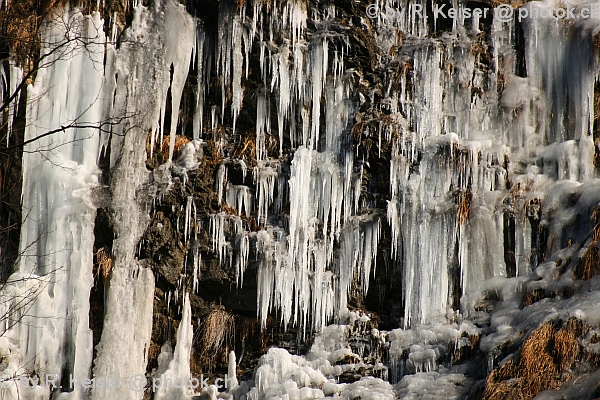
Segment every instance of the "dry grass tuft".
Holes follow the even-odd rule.
[[[477,63],[481,62],[481,60],[486,58],[489,55],[487,54],[488,50],[485,41],[474,41],[471,45],[469,52],[471,54],[475,57]],[[454,70],[454,68],[452,68],[452,73]]]
[[[557,379],[558,371],[558,367],[555,363],[552,355],[549,350],[549,346],[554,332],[552,322],[547,322],[533,332],[523,345],[517,376],[520,380],[519,390],[525,398],[533,398],[542,391],[548,389],[559,389],[561,382]]]
[[[470,207],[472,200],[472,192],[468,188],[465,192],[461,191],[459,195],[458,205],[456,215],[457,224],[461,224],[467,221],[469,216],[470,211]]]
[[[110,255],[107,248],[103,247],[97,251],[96,256],[97,261],[96,268],[96,272],[97,276],[102,276],[105,281],[109,279],[111,271],[112,271],[113,263],[112,257]]]
[[[574,274],[577,279],[587,280],[599,274],[600,272],[600,256],[598,248],[598,241],[593,241],[589,246],[587,250],[583,256],[579,261],[574,271]]]
[[[246,135],[242,136],[235,146],[233,152],[233,156],[237,158],[242,158],[246,163],[248,168],[250,169],[254,168],[257,164],[256,154],[256,137],[253,132],[248,132]]]
[[[204,156],[204,161],[206,168],[210,168],[219,166],[223,160],[223,156],[220,151],[219,146],[214,140],[208,140],[206,146]]]
[[[574,318],[570,318],[556,334],[554,337],[554,354],[559,366],[559,370],[565,371],[579,358],[578,356],[581,350],[578,338],[583,334],[583,324],[581,320]]]
[[[578,262],[574,270],[574,276],[578,279],[587,280],[599,274],[600,274],[600,253],[599,249],[600,241],[600,207],[594,209],[590,218],[594,221],[593,234],[593,239],[584,254]]]
[[[234,345],[235,329],[235,321],[233,315],[222,308],[216,308],[209,313],[200,324],[199,328],[200,334],[198,335],[199,343],[199,351],[196,356],[198,365],[206,365],[208,372],[212,372],[216,364],[222,363],[226,363],[229,352],[233,349]]]
[[[532,290],[527,290],[524,294],[522,300],[522,306],[525,307],[533,304],[541,300],[545,297],[545,290],[541,288],[536,288]]]
[[[178,156],[181,149],[191,141],[186,137],[177,135],[175,138],[175,142],[173,156],[173,160]],[[169,156],[170,144],[171,139],[169,134],[168,136],[165,136],[162,142],[160,152],[164,159],[167,160]]]
[[[234,317],[224,309],[215,309],[205,318],[201,324],[201,345],[204,352],[216,356],[219,352],[224,351],[225,354],[228,354],[233,342],[235,330]]]
[[[506,78],[504,74],[502,73],[498,73],[497,78],[497,92],[500,93],[504,90],[506,82]]]
[[[511,398],[512,390],[512,382],[510,382],[510,378],[516,374],[516,367],[512,358],[500,368],[493,370],[487,378],[485,390],[483,397],[483,399],[494,400],[502,400]]]
[[[355,142],[359,143],[362,135],[365,129],[365,124],[363,120],[361,118],[360,121],[357,117],[357,121],[353,126],[351,130],[351,134],[355,141]]]
[[[595,242],[600,241],[600,207],[598,207],[593,210],[591,217],[594,222],[594,229],[593,227],[594,234],[593,239]]]
[[[558,329],[552,321],[547,322],[532,332],[523,345],[519,354],[500,367],[495,369],[488,377],[483,398],[487,400],[523,399],[532,398],[545,390],[556,390],[560,388],[563,382],[572,378],[570,369],[574,362],[579,359],[581,348],[578,338],[583,334],[583,324],[579,319],[571,318]]]

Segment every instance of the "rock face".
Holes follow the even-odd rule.
[[[495,2],[376,2],[370,5],[352,1],[220,1],[178,2],[166,0],[139,3],[129,9],[107,4],[102,14],[62,6],[42,23],[41,54],[53,55],[24,95],[27,106],[8,116],[14,140],[24,146],[20,259],[3,292],[5,316],[18,312],[18,322],[4,328],[7,365],[2,371],[14,383],[20,367],[28,379],[49,368],[64,380],[71,374],[154,378],[183,372],[215,378],[236,369],[244,383],[229,393],[236,398],[304,397],[389,398],[436,394],[490,398],[530,398],[547,389],[577,392],[574,377],[591,383],[597,374],[599,315],[593,308],[598,297],[600,180],[596,179],[600,151],[597,16],[586,15],[587,5],[569,5],[573,15],[550,1],[527,3],[508,20]],[[149,398],[156,394],[103,388],[62,390],[42,382],[31,389],[35,399],[70,391],[77,398]],[[32,293],[32,313],[20,313],[18,298]],[[2,176],[19,175],[5,162]],[[14,395],[16,388],[8,385],[0,396]],[[597,388],[586,382],[585,390],[591,397]],[[192,396],[161,391],[155,396]],[[12,63],[9,79],[20,76]],[[11,216],[0,207],[2,222]]]

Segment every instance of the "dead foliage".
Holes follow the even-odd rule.
[[[260,321],[255,318],[246,318],[241,322],[240,327],[240,339],[244,341],[245,340],[252,339],[260,333]]]
[[[235,317],[220,305],[215,307],[207,316],[200,318],[203,320],[199,323],[197,334],[194,335],[194,346],[196,350],[193,353],[193,366],[203,366],[196,372],[213,373],[216,367],[228,363],[228,356],[230,351],[234,349],[235,333]]]
[[[506,83],[506,79],[503,73],[498,73],[497,80],[497,92],[499,93],[503,92]]]
[[[588,248],[584,254],[579,260],[574,270],[574,276],[578,279],[587,280],[599,274],[600,274],[600,253],[599,249],[600,239],[600,208],[595,208],[592,213],[591,218],[594,222],[593,233],[592,231],[593,237],[592,241],[589,245]]]
[[[58,0],[32,1],[34,0],[12,0],[0,9],[0,24],[2,28],[2,35],[0,35],[0,51],[10,53],[17,63],[23,67],[25,76],[33,67],[33,62],[35,57],[39,54],[41,43],[40,28],[44,17],[48,15],[53,8],[60,4]]]
[[[208,140],[205,149],[203,162],[204,162],[206,168],[214,168],[220,165],[223,159],[223,156],[219,148],[219,146],[216,142],[212,140]]]
[[[246,135],[242,136],[235,146],[233,152],[233,157],[243,159],[249,169],[253,168],[257,165],[256,152],[256,137],[254,133],[248,132]]]
[[[97,262],[95,266],[95,272],[96,276],[103,277],[104,281],[108,281],[113,265],[113,260],[105,246],[97,251],[96,256]]]
[[[173,155],[174,160],[179,154],[182,148],[190,142],[190,141],[187,137],[176,135],[175,140]],[[171,138],[169,134],[163,138],[160,150],[161,155],[166,161],[169,157],[170,147],[170,142]]]
[[[472,42],[469,51],[470,55],[471,53],[475,58],[475,62],[478,64],[485,64],[485,65],[489,64],[491,58],[484,31],[478,35],[477,40]]]
[[[392,84],[392,88],[396,91],[402,90],[401,83],[404,79],[406,85],[408,86],[409,82],[408,82],[413,72],[413,65],[412,60],[403,63],[399,63],[398,66],[391,76]]]
[[[235,331],[234,318],[232,314],[221,308],[216,308],[207,315],[202,322],[200,328],[200,344],[203,353],[210,357],[215,359],[219,355],[228,354],[233,345]]]
[[[541,288],[537,288],[532,290],[527,290],[524,294],[522,300],[522,306],[525,307],[533,304],[541,300],[545,297],[545,290]]]
[[[600,241],[600,207],[598,207],[594,209],[592,213],[591,218],[594,222],[593,233],[593,239],[595,242]]]
[[[363,132],[365,128],[365,124],[363,120],[362,119],[362,115],[358,115],[361,114],[357,112],[357,116],[355,117],[357,122],[355,123],[351,129],[351,134],[354,139],[355,142],[359,143]]]
[[[565,322],[562,328],[557,331],[554,337],[554,354],[560,371],[567,371],[573,363],[577,360],[581,350],[578,338],[583,334],[583,324],[581,320],[575,318],[571,318]]]
[[[593,241],[589,246],[587,250],[579,261],[577,265],[574,270],[574,274],[577,279],[587,280],[599,274],[600,272],[600,256],[598,248],[598,241]]]
[[[146,149],[147,159],[148,157],[149,159],[152,148],[153,134],[152,129],[149,129],[147,133],[146,145]]]
[[[39,67],[46,62],[40,62],[40,51],[43,45],[53,43],[44,43],[41,34],[42,25],[52,19],[59,24],[65,24],[65,29],[71,32],[77,31],[80,27],[73,25],[68,16],[59,14],[67,7],[76,8],[86,15],[94,11],[101,11],[105,20],[105,31],[108,37],[113,36],[109,33],[115,27],[117,36],[125,28],[127,16],[133,12],[129,2],[110,0],[102,3],[86,0],[82,1],[64,0],[9,0],[0,9],[0,58],[11,57],[23,70],[23,75],[27,83],[32,82]],[[80,38],[68,39],[79,47],[84,46]],[[60,45],[55,48],[50,48],[50,53],[61,54],[61,50],[54,52]],[[62,57],[69,57],[69,54],[63,54]]]
[[[596,120],[600,119],[600,87],[596,86],[594,89],[594,120]],[[595,36],[595,40],[600,40],[600,34],[600,33]]]
[[[583,322],[575,318],[571,318],[559,327],[552,321],[548,321],[532,332],[524,343],[520,351],[515,356],[500,367],[494,369],[487,379],[483,399],[488,400],[526,399],[534,397],[545,390],[556,390],[560,388],[563,382],[572,378],[571,369],[575,361],[579,359],[582,349],[578,339],[583,335]]]
[[[227,204],[226,201],[225,197],[224,196],[221,200],[221,211],[228,215],[229,216],[233,216],[231,215],[238,216],[239,216],[238,211],[237,209]]]
[[[472,200],[472,193],[470,189],[460,192],[458,197],[459,197],[457,210],[456,215],[456,220],[458,224],[462,224],[468,220],[470,211],[470,207]]]

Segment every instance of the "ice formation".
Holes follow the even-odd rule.
[[[177,332],[177,340],[174,352],[170,352],[170,344],[166,343],[163,347],[164,349],[159,356],[159,366],[153,377],[153,383],[156,388],[154,398],[158,400],[175,399],[186,399],[191,397],[194,393],[186,379],[191,379],[190,367],[189,364],[193,338],[193,327],[191,324],[191,309],[189,301],[189,295],[186,294],[184,299],[182,319]]]
[[[390,383],[380,378],[370,377],[365,377],[351,384],[338,383],[339,377],[344,373],[358,371],[370,366],[362,361],[363,357],[353,352],[348,340],[355,336],[371,337],[371,333],[364,331],[364,322],[369,320],[367,316],[348,313],[348,325],[330,325],[324,328],[322,332],[315,337],[314,343],[306,356],[292,355],[284,349],[273,348],[261,357],[255,375],[255,386],[247,394],[247,399],[306,399],[329,398],[353,398],[360,397],[366,399],[378,400],[395,399],[395,393]],[[353,359],[352,363],[339,363],[346,359]],[[351,331],[357,329],[356,333]]]
[[[90,190],[98,184],[98,171],[96,164],[99,147],[98,138],[94,129],[81,127],[67,130],[58,135],[45,136],[27,146],[26,150],[32,151],[24,160],[23,214],[27,216],[24,220],[21,231],[21,243],[22,255],[16,272],[9,278],[8,287],[2,292],[4,315],[10,315],[2,331],[4,340],[19,344],[10,351],[13,361],[3,373],[12,378],[38,370],[67,371],[73,375],[87,376],[92,362],[92,336],[88,326],[89,292],[93,283],[92,266],[93,229],[95,212]],[[49,55],[51,66],[39,72],[36,84],[28,87],[28,99],[40,99],[28,103],[26,140],[34,138],[46,132],[69,124],[78,119],[81,126],[97,121],[104,111],[102,102],[96,101],[102,92],[103,75],[101,66],[105,38],[103,32],[96,29],[101,23],[99,15],[84,16],[77,10],[64,9],[64,14],[73,21],[74,30],[65,34],[59,23],[48,23],[43,35],[50,48],[63,41],[65,52],[72,55],[66,58],[59,52]],[[91,55],[74,39],[77,35],[83,37]],[[31,396],[41,396],[42,388],[33,386]],[[2,391],[2,396],[8,396],[19,388],[11,387]],[[48,325],[37,328],[37,321],[48,320]],[[74,396],[81,396],[80,390],[76,390]]]
[[[417,18],[408,10],[419,2],[401,0],[401,13],[389,2],[374,2],[380,12],[367,23],[376,31],[377,61],[383,71],[383,91],[358,90],[369,86],[362,72],[344,66],[351,46],[332,3],[311,12],[302,0],[280,4],[219,2],[218,35],[214,49],[201,23],[174,0],[134,4],[133,18],[117,44],[106,38],[100,13],[85,14],[73,7],[59,10],[77,29],[66,31],[50,17],[41,31],[48,47],[66,42],[66,58],[57,53],[28,88],[26,140],[56,130],[27,145],[23,163],[23,215],[20,264],[1,294],[3,315],[10,315],[0,340],[0,350],[6,359],[0,398],[14,397],[18,375],[29,377],[40,371],[55,371],[61,376],[89,376],[94,362],[93,375],[130,378],[146,372],[153,317],[154,274],[134,256],[149,219],[148,206],[171,188],[171,171],[183,176],[201,165],[202,140],[214,140],[222,157],[214,175],[219,211],[209,213],[211,248],[221,264],[230,263],[240,288],[250,263],[257,269],[257,314],[264,328],[269,315],[277,315],[285,328],[297,326],[301,338],[318,331],[314,346],[306,356],[292,355],[282,349],[270,349],[261,359],[246,399],[343,397],[369,399],[421,396],[426,392],[457,393],[473,384],[461,368],[443,360],[484,334],[474,323],[490,325],[480,343],[494,368],[498,348],[519,341],[519,333],[550,318],[575,316],[592,325],[599,324],[597,278],[582,282],[557,277],[557,262],[577,257],[591,246],[592,216],[600,201],[594,162],[594,92],[599,69],[596,51],[599,19],[523,19],[519,34],[494,14],[487,41],[477,20]],[[401,267],[403,324],[395,330],[361,333],[388,351],[388,360],[378,360],[348,342],[351,329],[362,320],[348,309],[348,297],[354,282],[365,297],[377,268],[382,225],[389,224],[391,264]],[[93,259],[95,191],[110,191],[110,206],[115,215],[115,233],[103,331],[95,361],[88,318]],[[218,128],[230,114],[234,136],[244,116],[245,86],[251,67],[263,83],[255,92],[255,162],[250,183],[247,162],[224,152]],[[355,128],[381,151],[389,148],[389,193],[384,216],[362,192],[371,170],[358,143],[352,146]],[[192,337],[189,299],[185,296],[175,352],[165,344],[159,369],[167,376],[189,373],[189,350]],[[175,158],[176,133],[185,130],[178,115],[189,70],[195,64],[197,83],[190,141]],[[555,291],[568,286],[581,291],[569,299],[546,299],[520,310],[520,297],[529,290]],[[95,387],[91,392],[78,387],[59,398],[142,398],[144,393]],[[151,152],[168,135],[169,149],[164,166],[146,171],[146,139]],[[111,187],[101,188],[97,161],[110,142]],[[185,204],[184,237],[193,242],[192,225],[200,223],[192,195]],[[23,73],[12,63],[0,76],[1,92],[12,91]],[[369,365],[372,375],[347,384],[337,382],[342,374]],[[220,77],[220,105],[207,105],[209,79]],[[357,113],[359,106],[380,100],[378,119]],[[197,291],[200,259],[197,243],[193,250],[193,291]],[[48,398],[44,382],[27,389],[29,398]],[[15,302],[31,297],[27,315],[14,314]],[[243,396],[247,387],[226,394],[205,390],[210,398]],[[559,3],[548,0],[527,5],[538,13]],[[494,311],[481,311],[491,292],[499,299]],[[158,393],[155,398],[187,398],[195,393]],[[7,109],[9,135],[15,108]],[[258,227],[249,228],[247,218],[254,214]],[[233,183],[236,169],[242,170],[242,182]],[[230,375],[235,375],[235,353],[230,358]],[[169,125],[166,120],[168,92],[171,96]],[[347,357],[358,362],[335,365]],[[96,127],[96,121],[120,121]],[[284,144],[292,149],[284,157]]]

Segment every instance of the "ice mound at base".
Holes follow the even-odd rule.
[[[350,384],[337,384],[335,378],[327,378],[323,372],[326,372],[328,376],[341,374],[343,366],[332,366],[327,357],[334,354],[327,352],[327,356],[321,356],[309,362],[306,357],[290,354],[286,349],[273,348],[261,357],[255,376],[257,386],[248,393],[247,398],[255,400],[264,399],[276,400],[338,398],[353,399],[359,397],[366,400],[377,400],[396,399],[394,389],[388,382],[378,378],[368,376]]]
[[[465,365],[453,366],[451,361],[465,346],[472,346],[481,331],[466,320],[459,324],[424,326],[409,330],[398,329],[388,332],[373,328],[367,315],[356,312],[349,312],[346,325],[329,325],[316,335],[313,343],[306,356],[294,355],[282,348],[271,348],[261,358],[254,374],[254,386],[245,397],[252,400],[275,399],[319,399],[328,398],[372,400],[396,399],[400,397],[417,398],[435,393],[441,396],[445,394],[458,397],[467,393],[476,381],[467,376],[468,369]]]

